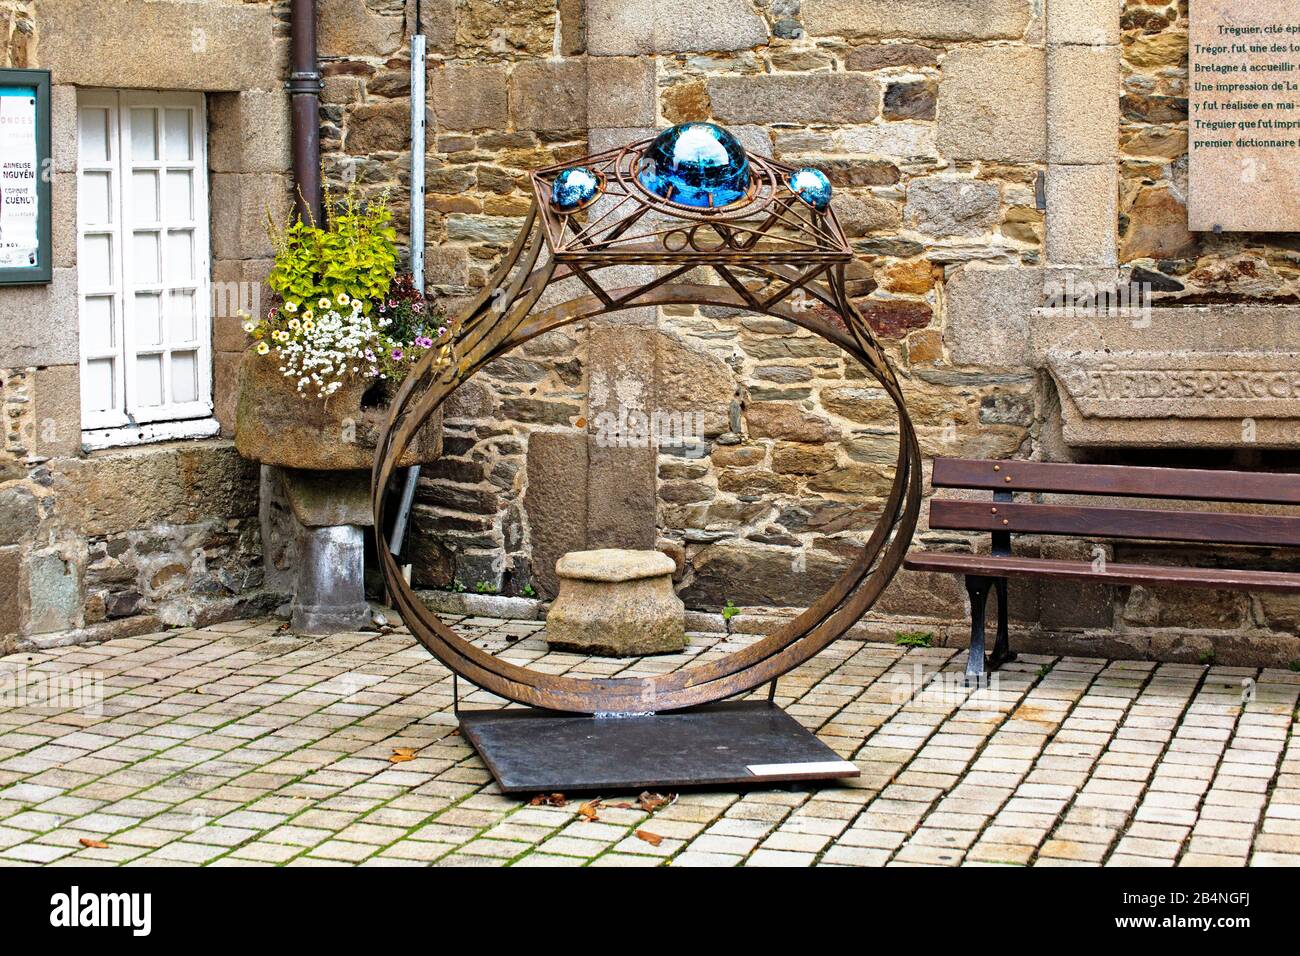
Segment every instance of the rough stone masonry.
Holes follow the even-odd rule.
[[[1119,407],[1080,408],[1056,374],[1062,352],[1139,352],[1131,367],[1206,372],[1300,354],[1294,314],[1300,271],[1292,237],[1186,232],[1186,3],[1073,0],[420,0],[420,24],[429,39],[427,267],[431,286],[450,309],[480,288],[528,209],[528,172],[698,118],[728,124],[751,151],[824,169],[857,254],[851,293],[897,364],[926,455],[1285,467],[1299,434],[1287,405],[1269,397],[1242,410],[1259,424],[1250,443],[1236,420],[1191,417],[1159,428]],[[841,571],[882,505],[897,437],[887,400],[831,346],[769,318],[677,306],[622,314],[540,337],[461,388],[447,412],[445,457],[421,481],[414,536],[416,583],[554,595],[554,561],[569,550],[659,547],[676,561],[679,593],[691,609],[807,604]],[[52,67],[56,86],[56,280],[48,289],[0,291],[6,446],[0,468],[5,513],[38,517],[0,523],[0,586],[6,589],[0,642],[83,634],[110,598],[122,621],[200,599],[192,584],[212,567],[206,533],[232,536],[222,559],[237,568],[191,616],[269,599],[276,571],[255,534],[256,477],[222,440],[83,456],[78,440],[73,138],[66,112],[77,87],[201,88],[209,98],[215,278],[260,281],[270,264],[261,218],[287,201],[287,128],[283,86],[285,3],[124,1],[74,50],[67,25],[88,19],[83,1],[4,2],[0,5],[7,63]],[[1077,653],[1280,662],[1300,659],[1300,603],[1270,596],[1093,588],[1033,582],[1012,588],[1018,642]],[[394,195],[402,229],[409,217],[409,36],[417,5],[396,0],[319,0],[324,160],[329,181]],[[961,642],[966,598],[951,577],[901,574],[869,621],[879,633],[924,629],[940,644]],[[1069,280],[1099,287],[1137,281],[1153,296],[1154,322],[1044,312],[1045,290]],[[133,467],[178,474],[177,495],[135,504],[114,523],[81,524],[91,483],[139,482]],[[700,440],[664,446],[610,441],[600,425],[635,412],[680,416]],[[215,344],[218,417],[229,428],[238,327],[219,315]],[[917,540],[926,547],[985,548],[987,544],[923,527]],[[1090,542],[1023,543],[1059,557],[1090,553]],[[47,314],[53,334],[31,336],[30,315]],[[205,53],[174,43],[204,29]],[[48,442],[31,422],[62,422]],[[238,493],[204,497],[208,481]],[[166,565],[186,569],[151,585]],[[1204,560],[1180,550],[1165,560]]]

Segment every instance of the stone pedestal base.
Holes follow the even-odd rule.
[[[324,635],[361,629],[370,623],[371,614],[364,587],[364,530],[354,524],[303,529],[300,546],[297,585],[292,612],[291,627],[297,634]]]
[[[608,549],[567,554],[556,563],[560,591],[547,616],[545,636],[550,648],[614,657],[680,652],[685,646],[684,605],[672,589],[673,560],[660,552]]]

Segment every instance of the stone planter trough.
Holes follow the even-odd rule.
[[[278,470],[296,529],[297,570],[291,626],[299,633],[322,634],[358,629],[371,621],[364,585],[364,528],[373,525],[368,479],[379,436],[388,411],[384,393],[367,381],[346,385],[326,400],[298,393],[295,384],[281,373],[275,355],[259,356],[250,352],[241,363],[234,444],[242,456]],[[400,463],[406,467],[434,462],[442,451],[441,411],[418,432]],[[264,522],[263,536],[274,533]]]

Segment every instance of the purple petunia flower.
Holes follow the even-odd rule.
[[[403,350],[400,348],[394,348],[391,354],[392,360],[399,361],[403,358],[404,354]]]
[[[415,344],[422,348],[427,349],[431,347],[433,343],[433,339],[427,336],[420,336],[415,339]]]

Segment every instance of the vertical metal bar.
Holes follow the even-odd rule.
[[[426,109],[425,81],[426,77],[426,39],[416,24],[416,32],[411,38],[411,181],[409,238],[411,270],[417,290],[424,291],[425,191]]]
[[[985,619],[987,599],[993,579],[977,575],[965,575],[965,583],[971,606],[971,638],[965,677],[965,686],[979,686],[985,675]]]
[[[995,531],[991,534],[992,542],[991,553],[996,556],[1006,556],[1011,554],[1011,532]],[[1011,503],[1014,495],[1008,491],[995,491],[993,495],[994,501],[1000,503]]]
[[[425,85],[426,69],[426,37],[417,31],[411,38],[411,181],[409,238],[411,270],[416,288],[423,293],[425,287],[424,264],[425,157],[426,135]],[[390,552],[396,556],[400,553],[409,522],[409,516],[418,483],[421,468],[417,465],[408,469],[390,541]],[[415,28],[419,30],[418,19]]]
[[[395,555],[400,554],[409,522],[409,516],[417,488],[420,471],[418,464],[407,469],[404,485],[389,544],[390,552]]]

